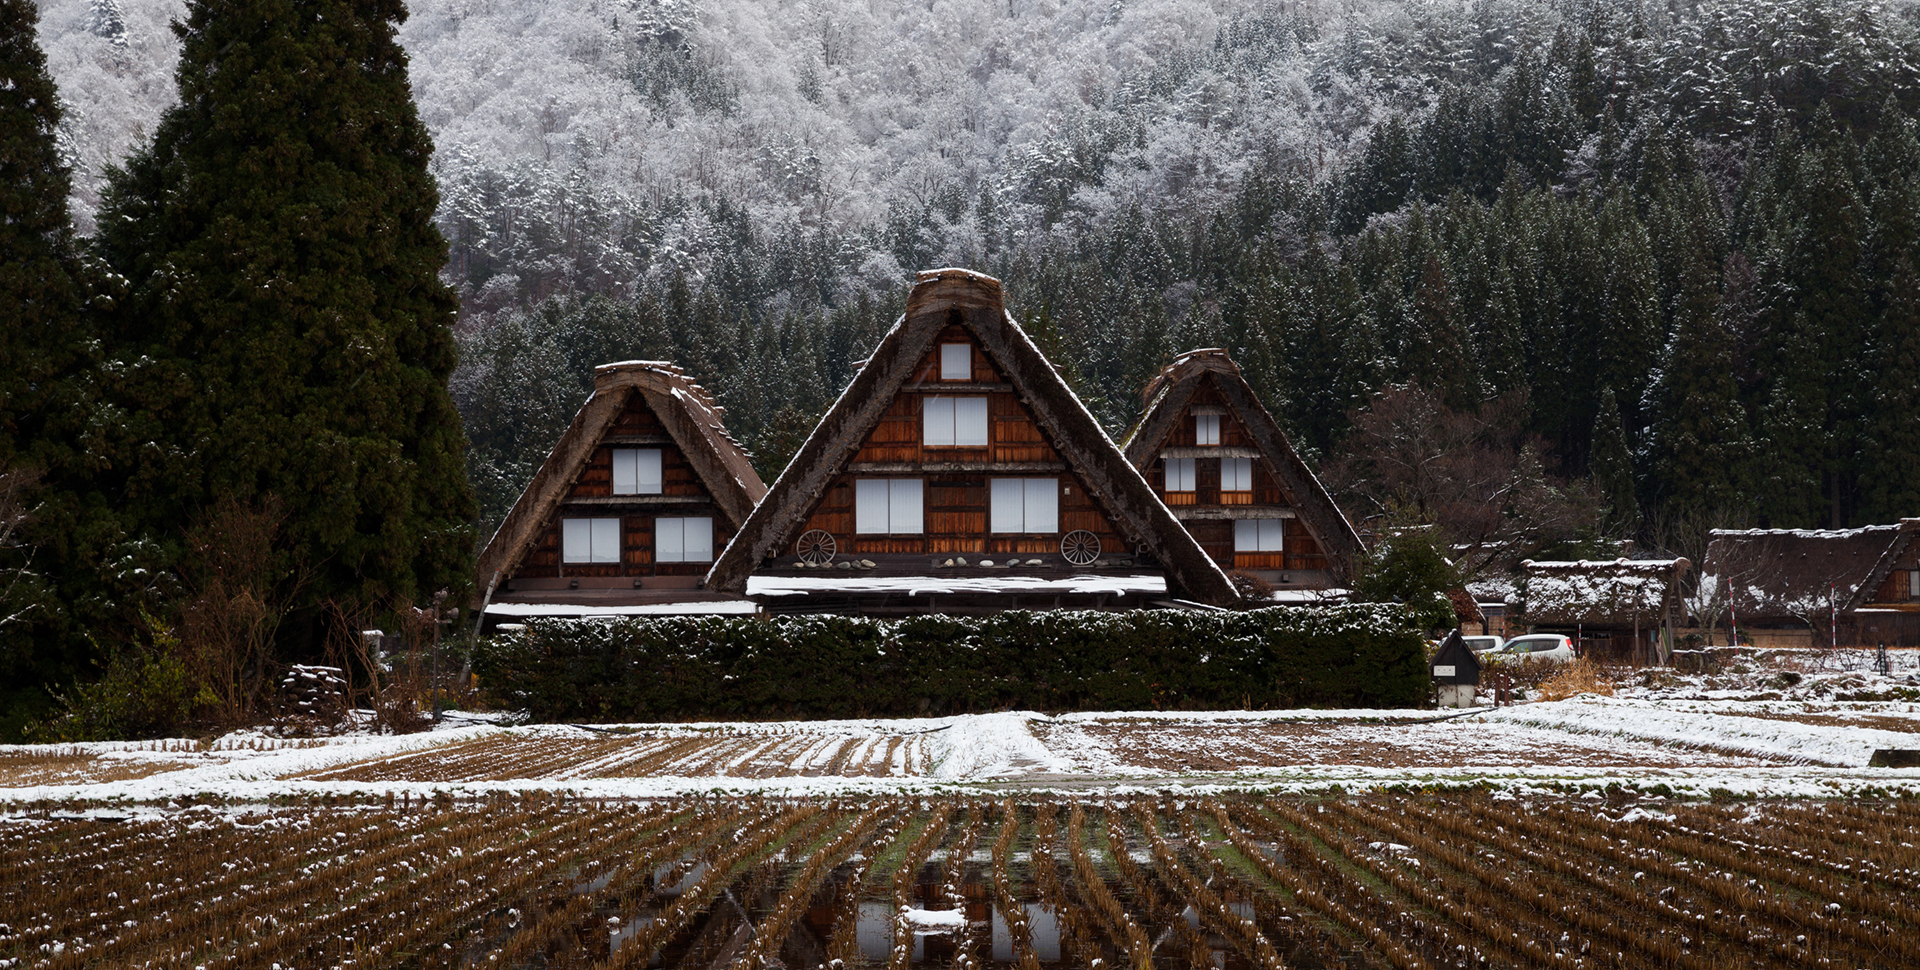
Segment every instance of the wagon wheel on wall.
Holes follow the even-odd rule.
[[[1095,562],[1100,556],[1101,546],[1098,536],[1086,530],[1075,530],[1063,536],[1060,546],[1061,554],[1066,561],[1075,566],[1087,566]]]
[[[824,530],[814,529],[803,533],[795,542],[794,553],[802,561],[812,565],[819,565],[830,563],[837,553],[837,544],[833,536]]]

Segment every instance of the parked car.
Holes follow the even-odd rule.
[[[1568,662],[1576,658],[1571,639],[1565,635],[1545,634],[1530,634],[1509,640],[1496,652],[1489,654],[1490,659],[1506,662],[1511,661],[1529,662],[1536,661]]]
[[[1470,650],[1477,654],[1500,649],[1506,641],[1498,636],[1466,636],[1462,638]]]

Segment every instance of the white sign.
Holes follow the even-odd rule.
[[[1433,669],[1433,676],[1438,677],[1447,677],[1456,675],[1456,669],[1454,665],[1436,665]]]

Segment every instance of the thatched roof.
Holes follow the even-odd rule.
[[[1364,548],[1358,534],[1309,467],[1300,458],[1291,443],[1224,349],[1211,348],[1190,351],[1178,357],[1149,382],[1143,393],[1146,402],[1145,411],[1123,443],[1127,458],[1138,469],[1146,470],[1178,424],[1197,391],[1206,383],[1214,386],[1250,434],[1266,466],[1285,492],[1299,519],[1327,555],[1330,569],[1339,580],[1350,579]]]
[[[654,361],[626,361],[596,366],[594,389],[479,557],[480,590],[512,575],[543,532],[614,421],[637,395],[662,423],[729,524],[737,529],[768,491],[741,446],[728,434],[723,423],[724,411],[704,388],[689,379],[677,365]]]
[[[1679,582],[1691,564],[1685,559],[1635,560],[1619,559],[1603,561],[1523,561],[1523,576],[1518,589],[1519,608],[1527,623],[1560,625],[1585,624],[1600,626],[1655,625],[1674,604]]]
[[[1052,445],[1126,539],[1161,564],[1172,596],[1221,606],[1238,600],[1229,580],[1171,514],[1005,308],[1001,285],[996,279],[958,268],[920,272],[903,314],[836,401],[713,566],[705,583],[710,590],[740,594],[757,565],[793,540],[827,487],[840,475],[946,325],[964,326],[1018,395]]]
[[[1844,612],[1858,608],[1873,594],[1920,524],[1920,519],[1905,519],[1901,523],[1842,530],[1713,530],[1701,575],[1701,600],[1717,603],[1716,609],[1731,607],[1742,622],[1792,621],[1836,607]]]

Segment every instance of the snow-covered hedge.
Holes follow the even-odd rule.
[[[928,616],[899,620],[831,616],[638,618],[619,622],[549,620],[484,642],[475,655],[475,669],[494,696],[545,721],[609,721],[784,717],[844,717],[958,713],[1013,708],[1045,711],[1420,706],[1430,694],[1421,635],[1397,606],[1354,605],[1330,608],[1278,607],[1244,612],[1007,612],[981,617]]]

